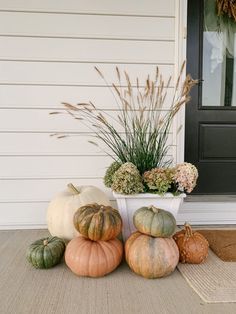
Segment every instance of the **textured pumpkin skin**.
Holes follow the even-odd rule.
[[[68,244],[66,248],[65,257],[65,262],[72,272],[79,276],[100,277],[105,275],[113,271],[120,263],[122,259],[123,251],[123,246],[121,242],[117,239],[113,239],[108,241],[93,241],[84,237],[80,236],[71,240]]]
[[[74,215],[78,208],[84,205],[92,203],[99,203],[105,205],[110,205],[109,199],[107,197],[101,190],[96,187],[92,186],[82,186],[74,188],[77,190],[73,190],[73,188],[68,188],[63,192],[58,194],[50,203],[47,210],[47,224],[49,232],[52,236],[56,236],[62,238],[67,241],[71,240],[73,238],[78,235],[78,231],[74,228],[73,219]]]
[[[110,206],[99,205],[95,203],[96,204],[91,204],[80,207],[76,212],[74,216],[74,225],[81,235],[95,241],[102,240],[100,241],[105,241],[113,239],[117,237],[121,231],[122,227],[122,220],[120,215],[118,211]]]
[[[179,249],[180,255],[180,262],[183,263],[198,264],[203,263],[206,259],[208,255],[208,249],[209,245],[207,240],[206,240],[204,236],[197,232],[192,230],[190,226],[187,224],[185,224],[185,229],[182,230],[176,233],[173,237]]]
[[[154,237],[170,237],[174,234],[176,227],[176,221],[173,215],[169,212],[162,209],[157,208],[153,206],[149,206],[151,207],[143,207],[137,210],[134,214],[133,220],[134,224],[138,231],[145,234],[150,235]]]
[[[166,276],[173,272],[177,265],[179,260],[179,252],[177,246],[172,238],[157,238],[146,235],[139,232],[134,232],[128,239],[125,244],[125,252],[126,260],[130,268],[137,274],[150,279],[158,278]]]
[[[35,268],[39,268],[44,269],[50,268],[58,264],[61,260],[64,254],[65,248],[65,244],[63,240],[59,238],[55,237],[47,237],[49,238],[44,238],[36,241],[32,243],[29,247],[27,251],[27,256],[26,254],[27,259]]]

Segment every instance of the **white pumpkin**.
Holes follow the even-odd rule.
[[[60,193],[51,201],[47,210],[47,223],[48,229],[52,236],[56,236],[65,240],[68,241],[70,240],[79,234],[74,227],[73,221],[73,217],[78,208],[87,204],[96,203],[104,205],[111,205],[106,195],[101,190],[94,186],[82,186],[76,187],[69,183],[66,191]]]

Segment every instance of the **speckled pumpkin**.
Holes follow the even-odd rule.
[[[60,193],[53,198],[48,207],[47,212],[47,223],[49,231],[52,236],[56,236],[65,240],[68,241],[79,235],[73,224],[73,217],[78,208],[87,204],[93,203],[95,202],[106,205],[111,205],[108,198],[103,191],[94,186],[74,186],[73,184],[69,183],[66,190]]]
[[[100,277],[105,275],[113,271],[120,263],[122,259],[123,251],[123,246],[121,242],[117,239],[113,239],[108,241],[93,241],[84,237],[80,236],[75,238],[69,242],[66,248],[65,257],[65,261],[67,265],[76,275],[81,276],[96,277]]]
[[[106,241],[117,237],[121,231],[122,225],[122,220],[120,215],[118,211],[110,206],[99,205],[95,203],[80,207],[76,212],[74,216],[74,225],[81,235],[95,241],[101,240],[102,241]]]
[[[65,248],[65,244],[63,240],[57,237],[48,237],[36,241],[32,243],[29,247],[27,251],[27,256],[26,254],[27,259],[35,268],[39,268],[44,269],[50,268],[58,264],[61,260],[64,254]]]
[[[199,264],[205,261],[208,255],[208,250],[209,244],[205,237],[199,233],[195,231],[194,232],[189,224],[185,224],[184,229],[176,233],[173,237],[179,249],[180,255],[180,262],[182,263]]]
[[[149,206],[151,207],[142,207],[135,212],[134,215],[133,220],[134,224],[138,231],[145,234],[150,235],[154,237],[170,237],[174,234],[176,227],[176,221],[173,215],[169,212],[165,210],[157,208],[153,206]]]
[[[177,246],[172,238],[157,238],[146,235],[139,232],[134,232],[128,239],[125,244],[125,252],[126,260],[130,268],[137,274],[142,276],[146,278],[158,278],[166,276],[173,272],[177,265],[179,260],[179,252]]]

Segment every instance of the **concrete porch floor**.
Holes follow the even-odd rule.
[[[165,278],[153,280],[148,280],[133,274],[124,262],[117,270],[105,277],[96,279],[76,277],[67,267],[64,262],[54,268],[47,270],[36,270],[28,264],[25,258],[25,254],[27,246],[37,239],[48,235],[47,230],[18,230],[16,231],[0,231],[0,314],[47,314],[68,314],[72,313],[87,314],[121,314],[125,313],[130,314],[183,314],[187,313],[196,314],[206,313],[223,314],[232,314],[236,313],[236,303],[216,304],[206,304],[200,298],[189,286],[185,280],[177,270],[171,275]]]

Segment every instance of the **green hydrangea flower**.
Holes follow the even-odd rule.
[[[154,192],[156,192],[162,194],[166,193],[171,188],[171,184],[172,184],[174,180],[173,178],[174,174],[174,170],[170,168],[154,168],[149,171],[146,171],[143,175],[143,179],[146,184],[147,184],[148,188]]]
[[[116,161],[114,162],[110,165],[106,171],[104,178],[104,183],[106,187],[111,188],[113,181],[113,177],[115,172],[119,169],[122,164],[119,162]]]
[[[130,162],[126,162],[114,173],[113,177],[112,190],[116,192],[122,194],[128,194],[126,195],[140,193],[144,191],[144,187],[142,182],[142,178],[136,166]]]

